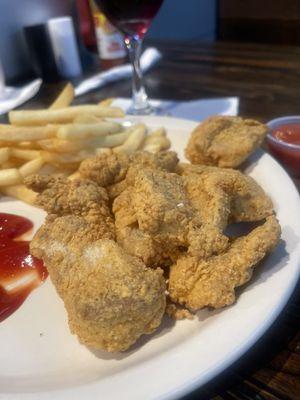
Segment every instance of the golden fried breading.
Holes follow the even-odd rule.
[[[190,200],[194,208],[196,208],[201,215],[202,220],[206,223],[211,223],[213,219],[215,225],[222,229],[226,227],[229,218],[230,222],[255,221],[260,221],[273,213],[273,205],[271,200],[253,178],[236,170],[197,165],[184,164],[180,164],[177,171],[184,177],[186,184],[186,189]]]
[[[229,168],[236,168],[255,150],[261,145],[267,133],[267,126],[254,120],[248,119],[243,119],[239,117],[219,116],[215,116],[207,119],[202,123],[198,125],[191,135],[187,146],[185,150],[185,155],[192,164],[199,164],[212,165]]]
[[[205,212],[201,214],[196,207],[192,207],[193,198],[185,187],[185,179],[176,174],[152,169],[137,170],[132,177],[132,186],[128,186],[114,201],[113,208],[118,242],[131,254],[141,258],[148,266],[167,266],[179,256],[181,251],[186,250],[190,252],[202,253],[203,257],[208,257],[224,250],[228,244],[228,239],[221,233],[226,224],[221,227],[208,223]],[[197,176],[197,191],[201,191],[199,184],[199,179]],[[208,204],[203,202],[204,211]]]
[[[166,314],[170,317],[175,320],[180,320],[187,319],[191,320],[194,319],[194,314],[192,313],[186,308],[178,304],[173,303],[170,299],[167,299],[166,312]]]
[[[176,174],[168,173],[164,171],[145,169],[136,171],[133,188],[131,193],[132,205],[135,213],[139,228],[143,231],[149,232],[155,235],[167,235],[169,241],[172,238],[177,242],[182,245],[186,244],[186,233],[188,224],[193,215],[193,211],[185,193],[183,179]]]
[[[76,215],[84,217],[86,221],[99,231],[99,237],[114,239],[114,224],[111,213],[108,206],[108,196],[106,190],[91,181],[78,179],[72,181],[65,178],[33,175],[26,179],[27,186],[39,193],[36,200],[36,204],[46,210],[52,219],[59,216],[66,215]]]
[[[166,241],[163,246],[160,241],[155,240],[152,235],[139,229],[134,225],[123,227],[116,227],[116,240],[127,253],[135,256],[142,260],[146,266],[154,268],[155,267],[169,267],[174,262],[175,262],[180,254],[180,249],[171,245]]]
[[[126,227],[136,223],[137,219],[132,203],[132,188],[128,187],[117,196],[113,203],[112,208],[113,213],[115,218],[115,225],[117,229]]]
[[[79,172],[83,178],[92,180],[102,187],[114,185],[122,181],[126,176],[129,166],[135,166],[138,168],[145,167],[170,171],[175,169],[178,162],[178,158],[175,152],[168,151],[155,154],[143,151],[139,151],[129,156],[121,153],[115,154],[102,154],[85,160],[80,164]]]
[[[172,172],[174,171],[179,161],[178,157],[176,153],[172,151],[163,151],[156,153],[151,153],[144,151],[141,151],[134,153],[130,156],[130,160],[131,166],[136,165],[140,166],[140,167],[156,169]]]
[[[160,170],[144,168],[136,170],[134,175],[130,178],[132,185],[127,187],[114,201],[113,206],[118,242],[132,254],[142,258],[146,265],[150,264],[166,266],[170,264],[170,260],[177,259],[179,252],[179,247],[188,247],[188,232],[192,229],[196,231],[200,224],[186,196],[182,178],[176,174]]]
[[[49,214],[44,225],[39,229],[31,243],[32,254],[43,260],[48,268],[50,276],[67,309],[70,328],[85,345],[109,351],[125,351],[142,335],[151,333],[158,327],[165,312],[175,319],[192,318],[191,312],[207,306],[219,308],[235,301],[235,288],[248,281],[256,264],[277,245],[280,234],[280,227],[274,215],[272,201],[252,178],[232,169],[203,165],[178,164],[177,153],[167,151],[155,154],[142,151],[129,155],[103,153],[82,162],[78,175],[71,180],[62,178],[32,177],[27,179],[28,186],[39,193],[37,201]],[[193,134],[186,151],[188,157],[194,162],[236,167],[262,142],[266,127],[254,121],[230,117],[214,117],[204,122]],[[231,222],[263,221],[263,224],[254,229],[246,236],[230,238],[226,229]]]
[[[94,157],[88,158],[82,162],[79,168],[79,172],[82,177],[86,179],[89,179],[95,182],[100,186],[105,187],[119,182],[125,178],[127,171],[129,163],[129,157],[125,154],[117,154],[114,153],[110,154],[101,154]]]
[[[165,308],[165,284],[161,269],[147,269],[140,260],[127,254],[123,249],[112,240],[104,239],[98,240],[91,230],[89,225],[83,218],[76,216],[63,216],[43,225],[36,234],[30,245],[32,254],[43,259],[49,271],[51,279],[64,302],[67,311],[71,331],[76,334],[82,343],[95,348],[110,351],[124,351],[129,347],[143,334],[148,334],[154,331],[160,324]]]
[[[186,244],[187,228],[187,224],[192,211],[185,200],[185,196],[183,192],[180,188],[182,187],[181,178],[174,174],[170,174],[162,171],[149,169],[137,169],[130,177],[131,184],[113,201],[113,211],[115,218],[116,233],[118,243],[131,254],[140,258],[148,266],[166,266],[171,264],[170,258],[175,256],[178,252],[175,247]],[[180,224],[181,220],[184,229]],[[179,208],[176,204],[180,204]],[[186,215],[188,210],[189,215]]]
[[[172,266],[170,270],[169,283],[168,291],[169,289],[170,298],[174,301],[185,305],[192,310],[196,310],[208,306],[217,308],[232,304],[235,300],[235,288],[244,284],[251,278],[253,267],[257,265],[278,243],[280,235],[280,227],[275,216],[269,216],[263,225],[259,226],[246,236],[240,237],[234,240],[228,250],[223,253],[204,260],[194,255],[195,256],[184,255],[178,259],[177,263]]]

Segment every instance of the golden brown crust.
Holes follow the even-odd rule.
[[[240,237],[234,240],[227,251],[223,253],[204,260],[196,256],[183,256],[171,267],[169,279],[169,289],[170,298],[174,301],[185,305],[192,310],[196,310],[208,306],[219,308],[233,303],[235,299],[235,288],[244,284],[251,278],[253,269],[278,243],[280,236],[280,227],[275,217],[270,215],[263,225],[258,227],[246,236]]]
[[[28,186],[39,193],[36,199],[36,205],[45,209],[52,219],[60,216],[67,215],[81,216],[91,225],[91,229],[97,229],[101,233],[101,237],[114,239],[115,235],[115,229],[113,219],[108,204],[108,195],[106,190],[93,182],[88,180],[77,179],[72,181],[65,178],[56,178],[45,176],[43,177],[36,175],[30,177],[26,182]]]
[[[243,119],[239,117],[219,116],[215,116],[207,119],[196,128],[192,133],[185,151],[185,155],[192,164],[199,164],[210,165],[228,168],[237,168],[240,164],[246,160],[249,155],[261,145],[267,133],[267,126],[254,120],[248,119]]]
[[[205,223],[210,223],[212,219],[219,228],[224,228],[228,222],[228,218],[232,221],[236,222],[249,221],[260,221],[273,213],[273,205],[271,200],[253,178],[236,170],[198,165],[180,164],[177,171],[184,177],[186,184],[186,188],[193,206],[199,211]]]
[[[178,163],[178,158],[175,152],[168,151],[155,154],[143,151],[139,151],[129,156],[121,153],[103,154],[93,157],[87,159],[82,162],[79,168],[79,172],[82,177],[93,181],[99,185],[99,186],[106,187],[114,185],[125,179],[129,166],[134,167],[138,170],[145,167],[149,168],[160,169],[172,172]]]
[[[83,221],[78,225],[80,217],[67,216],[58,218],[42,227],[37,233],[31,244],[31,252],[44,260],[54,284],[66,307],[71,331],[76,334],[81,342],[91,347],[111,351],[124,351],[129,347],[143,334],[148,334],[154,331],[160,324],[165,308],[165,284],[161,269],[154,270],[146,268],[140,260],[127,254],[124,250],[113,241],[105,239],[92,241],[96,238],[89,236],[88,240],[85,234],[90,234],[88,227],[82,228]],[[81,225],[81,231],[77,230]]]
[[[78,337],[81,342],[89,346],[110,351],[124,351],[142,335],[150,333],[158,327],[165,312],[174,319],[193,318],[192,312],[205,306],[222,307],[235,301],[235,289],[249,280],[255,265],[279,242],[280,228],[273,214],[273,206],[270,199],[253,179],[235,170],[202,165],[179,164],[174,152],[163,152],[155,155],[145,152],[138,152],[130,156],[104,154],[81,163],[81,179],[68,180],[63,178],[31,177],[27,180],[27,185],[39,193],[37,201],[49,214],[44,225],[39,229],[31,243],[31,253],[44,260],[52,280],[67,309],[70,328]],[[226,229],[231,222],[260,221],[264,223],[245,236],[233,239],[227,236]],[[235,124],[249,127],[244,121],[226,120],[231,134],[236,128]],[[211,146],[222,134],[219,127]],[[168,304],[166,309],[166,281],[168,285]]]
[[[179,305],[171,302],[168,302],[167,306],[166,307],[166,314],[170,317],[175,320],[180,320],[187,319],[191,320],[194,319],[194,314],[192,314],[190,310]]]
[[[129,163],[129,159],[127,155],[123,154],[117,154],[113,153],[111,154],[103,154],[93,157],[87,159],[82,162],[79,168],[79,172],[83,178],[92,180],[100,186],[105,187],[119,182],[125,178],[127,171]]]
[[[44,260],[49,271],[50,277],[63,301],[68,312],[69,323],[71,331],[76,334],[81,342],[92,347],[112,351],[123,351],[133,344],[141,335],[150,333],[158,327],[165,310],[165,283],[161,269],[148,269],[141,260],[128,254],[115,241],[115,231],[114,222],[109,207],[109,200],[106,190],[93,182],[81,179],[72,181],[47,178],[42,179],[38,178],[31,178],[30,185],[40,192],[37,199],[38,204],[44,207],[50,214],[45,224],[38,230],[31,243],[31,253]]]

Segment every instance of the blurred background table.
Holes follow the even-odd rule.
[[[233,96],[239,97],[239,112],[242,116],[257,118],[265,122],[273,118],[288,115],[300,114],[300,47],[279,46],[254,44],[217,42],[209,44],[203,44],[195,42],[161,42],[155,41],[150,44],[157,46],[162,51],[163,59],[145,77],[148,92],[151,98],[181,100]],[[259,400],[300,399],[300,349],[299,310],[299,286],[281,315],[260,341],[237,362],[222,374],[202,388],[186,397],[186,400],[199,399],[254,399]],[[100,90],[89,93],[76,99],[76,103],[96,102],[106,97],[130,97],[130,81],[125,80],[112,84]],[[39,95],[24,106],[28,108],[47,106],[56,96],[64,84],[45,84]],[[294,181],[300,191],[300,180],[294,180]]]

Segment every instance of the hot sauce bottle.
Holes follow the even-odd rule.
[[[94,21],[97,41],[98,51],[101,62],[102,69],[108,69],[115,66],[120,65],[124,63],[126,59],[126,52],[123,35],[110,23],[93,0],[90,0],[91,9],[93,14]]]

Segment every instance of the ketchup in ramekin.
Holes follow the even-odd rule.
[[[300,178],[300,116],[293,116],[289,117],[284,117],[273,120],[268,123],[269,131],[267,138],[270,151],[294,177]]]

